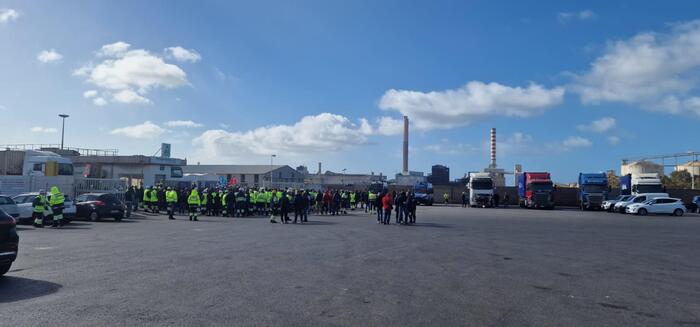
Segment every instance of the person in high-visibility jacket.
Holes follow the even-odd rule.
[[[51,191],[49,199],[49,204],[53,213],[53,223],[52,227],[63,227],[63,215],[64,203],[65,199],[63,194],[59,190],[57,186],[51,187]]]
[[[351,210],[355,210],[356,206],[356,192],[351,192],[350,195],[350,204]]]
[[[208,189],[204,189],[201,195],[200,196],[200,211],[202,215],[206,215],[207,213],[208,195]]]
[[[238,217],[243,217],[245,213],[246,197],[246,196],[245,192],[241,189],[240,189],[236,191],[235,196],[235,216]]]
[[[151,187],[146,187],[143,193],[143,201],[144,211],[147,212],[151,209],[150,203],[150,199]]]
[[[368,195],[368,205],[370,209],[371,212],[374,212],[375,208],[375,203],[377,198],[377,194],[373,193],[375,192],[370,191]]]
[[[47,212],[47,208],[46,192],[43,190],[41,190],[39,196],[35,197],[32,203],[33,211],[32,216],[34,219],[34,224],[33,222],[34,227],[40,228],[44,227],[43,223],[45,212]]]
[[[198,221],[197,217],[201,203],[201,199],[196,188],[197,187],[193,188],[187,200],[188,205],[189,219],[191,221]]]
[[[178,195],[176,191],[175,191],[170,187],[169,186],[166,192],[166,197],[167,207],[168,217],[170,220],[174,220],[174,211],[178,201]]]
[[[445,192],[443,195],[444,203],[447,204],[449,203],[449,193]]]
[[[228,210],[227,210],[229,191],[230,190],[226,189],[221,193],[221,209],[222,217],[227,217]]]
[[[155,186],[151,189],[150,196],[150,202],[151,209],[153,213],[159,214],[158,199],[158,190]]]

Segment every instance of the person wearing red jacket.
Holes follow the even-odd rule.
[[[384,197],[382,200],[382,203],[384,211],[383,224],[388,225],[390,224],[391,213],[392,209],[393,199],[392,194],[388,192]]]

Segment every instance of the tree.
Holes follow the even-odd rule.
[[[670,176],[662,176],[662,182],[667,188],[672,189],[690,189],[692,184],[691,176],[689,172],[684,170],[679,170],[681,171],[676,171],[672,172]]]
[[[620,188],[620,184],[619,177],[614,174],[616,173],[612,170],[611,170],[607,172],[607,175],[609,186],[614,189],[618,189]]]

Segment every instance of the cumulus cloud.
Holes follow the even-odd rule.
[[[314,116],[306,116],[292,125],[278,125],[262,127],[251,130],[238,132],[229,132],[222,130],[207,130],[193,140],[193,145],[200,150],[200,155],[207,158],[236,157],[248,157],[252,155],[264,156],[282,153],[295,156],[314,153],[327,153],[340,151],[346,148],[367,143],[369,138],[366,120],[356,124],[344,116],[328,113],[322,113]]]
[[[93,104],[95,104],[97,106],[104,106],[108,104],[108,101],[105,99],[101,97],[98,97],[93,100]]]
[[[60,53],[56,52],[53,48],[49,50],[44,50],[40,52],[37,56],[37,60],[43,63],[51,63],[60,61],[63,57]]]
[[[113,94],[113,101],[126,104],[149,104],[150,100],[129,89],[125,89]]]
[[[562,143],[562,145],[567,148],[588,147],[592,146],[592,142],[589,140],[585,138],[576,136],[572,136],[565,139]]]
[[[143,49],[131,49],[130,44],[122,41],[105,45],[97,52],[97,56],[102,61],[97,64],[89,63],[75,70],[72,74],[85,78],[86,82],[100,88],[103,93],[103,101],[108,101],[127,104],[143,104],[152,103],[146,96],[154,89],[171,89],[181,87],[189,84],[186,73],[178,66],[167,62],[162,58]]]
[[[451,143],[446,140],[442,140],[440,143],[425,145],[420,149],[440,155],[458,155],[471,154],[479,152],[480,148],[471,144],[459,143]]]
[[[14,21],[18,19],[20,15],[18,11],[11,9],[0,8],[0,24],[3,24]]]
[[[179,127],[194,128],[203,127],[203,125],[199,123],[193,122],[195,121],[186,120],[188,121],[182,120],[176,120],[174,121],[169,121],[164,123],[165,126],[170,127]]]
[[[609,136],[607,139],[609,144],[614,145],[619,144],[621,140],[620,137],[616,136]]]
[[[627,40],[610,42],[604,54],[592,63],[589,71],[573,75],[574,81],[569,88],[580,95],[581,101],[585,104],[596,104],[604,102],[615,102],[638,105],[645,109],[673,113],[689,112],[699,115],[697,90],[699,81],[697,75],[700,70],[700,19],[691,22],[674,25],[669,33],[661,34],[650,32],[638,34]]]
[[[172,58],[177,61],[186,62],[191,62],[193,63],[201,60],[201,55],[193,49],[186,49],[177,45],[176,47],[169,47],[164,50],[168,58]]]
[[[402,119],[395,119],[391,117],[384,116],[377,119],[377,123],[376,134],[387,136],[391,136],[400,135],[403,133],[404,124]]]
[[[115,129],[110,132],[113,135],[118,135],[136,139],[152,139],[158,137],[168,131],[167,130],[155,124],[150,121],[147,121],[141,124],[119,128]]]
[[[489,116],[509,116],[526,117],[542,113],[548,108],[562,103],[565,89],[559,87],[548,89],[540,85],[532,83],[526,87],[512,87],[494,83],[484,83],[477,81],[471,81],[459,89],[440,91],[426,92],[393,89],[386,92],[381,99],[379,105],[381,109],[397,111],[409,117],[417,128],[426,130],[440,128],[449,128],[466,125],[475,120]]]
[[[58,130],[55,128],[41,127],[37,126],[31,128],[31,132],[36,133],[57,133]]]
[[[95,97],[99,94],[98,93],[96,90],[90,90],[83,92],[83,97],[87,99]]]
[[[597,120],[592,121],[591,123],[587,124],[578,125],[577,127],[580,131],[587,132],[603,133],[608,131],[615,127],[616,123],[615,119],[611,117],[604,117]]]
[[[597,17],[597,14],[591,10],[584,10],[577,12],[561,12],[557,13],[557,20],[562,24],[566,24],[574,20],[579,21],[584,21],[593,19]]]

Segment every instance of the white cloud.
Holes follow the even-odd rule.
[[[87,99],[90,98],[96,97],[98,94],[99,93],[95,90],[88,90],[83,93],[83,97]]]
[[[160,88],[169,89],[181,87],[189,84],[186,73],[176,65],[165,62],[163,58],[152,54],[146,50],[140,49],[130,49],[129,43],[121,42],[105,45],[97,52],[97,56],[104,58],[97,64],[89,63],[75,70],[73,74],[77,76],[85,77],[87,82],[101,89],[103,95],[102,102],[107,101],[131,104],[144,104],[152,102],[146,97],[151,90]]]
[[[177,121],[169,121],[164,123],[165,126],[170,127],[181,127],[194,128],[203,127],[203,125],[199,123],[197,123],[193,121],[175,120]]]
[[[20,15],[18,11],[11,9],[0,8],[0,24],[4,24],[18,19]]]
[[[442,142],[434,144],[429,144],[422,147],[422,150],[432,152],[436,154],[443,155],[456,155],[473,154],[479,152],[479,148],[471,144],[457,143],[451,143],[445,140],[442,141]]]
[[[615,119],[611,117],[603,117],[603,118],[590,122],[592,123],[579,125],[577,127],[580,131],[587,132],[603,133],[608,131],[615,127],[616,123]]]
[[[116,102],[127,104],[149,104],[150,100],[129,89],[125,89],[114,94],[112,100]]]
[[[98,57],[121,57],[125,55],[131,45],[123,41],[119,41],[111,44],[103,45],[97,53]]]
[[[540,85],[532,83],[525,88],[519,87],[511,87],[495,83],[486,84],[478,81],[473,81],[460,88],[455,90],[435,91],[426,93],[417,91],[399,90],[389,90],[382,96],[379,105],[382,110],[395,110],[409,117],[417,129],[449,128],[466,125],[477,119],[495,115],[525,117],[542,113],[548,108],[561,103],[563,99],[564,89],[559,87],[547,89]]]
[[[53,48],[49,50],[44,50],[40,52],[37,56],[37,60],[38,60],[43,63],[51,63],[60,61],[63,57],[60,53],[56,52]]]
[[[375,132],[380,135],[389,136],[401,135],[403,132],[404,124],[402,119],[396,119],[389,117],[385,116],[381,117],[377,120],[377,127]]]
[[[597,14],[591,10],[586,10],[575,12],[558,12],[557,17],[559,23],[564,24],[574,20],[582,21],[589,20],[596,18]]]
[[[59,131],[55,128],[41,127],[37,126],[31,128],[31,132],[36,133],[56,133]]]
[[[620,137],[616,136],[609,136],[607,139],[609,144],[614,145],[619,144],[621,140]]]
[[[314,116],[305,116],[299,121],[292,125],[278,125],[262,127],[247,131],[239,132],[229,132],[222,130],[207,130],[193,140],[193,145],[200,150],[200,156],[208,159],[237,157],[249,159],[251,155],[264,156],[275,154],[282,154],[296,156],[314,153],[321,153],[326,154],[340,151],[349,147],[364,144],[368,141],[367,127],[361,119],[360,127],[344,116],[328,113],[322,113]]]
[[[574,83],[570,86],[571,90],[579,94],[582,102],[586,104],[597,104],[603,102],[617,102],[641,106],[645,109],[673,113],[691,112],[700,115],[700,111],[694,105],[699,81],[697,75],[700,70],[700,20],[675,25],[668,34],[660,34],[649,32],[639,34],[627,40],[610,42],[604,54],[596,59],[591,65],[590,71],[574,76]]]
[[[124,127],[115,129],[110,132],[113,135],[118,135],[138,139],[152,139],[158,137],[168,131],[155,124],[154,125],[151,121],[147,121],[143,123],[138,125]]]
[[[191,62],[193,63],[201,60],[201,55],[193,49],[186,49],[179,46],[174,47],[169,47],[164,50],[167,56],[181,62]]]
[[[585,138],[576,136],[572,136],[565,139],[562,143],[562,145],[567,148],[586,147],[591,147],[593,143],[589,140]]]
[[[108,104],[108,101],[105,99],[101,97],[98,97],[93,100],[93,104],[97,105],[98,106],[104,106]]]

